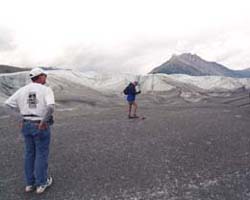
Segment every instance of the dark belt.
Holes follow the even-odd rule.
[[[24,117],[40,117],[37,115],[32,114],[29,114],[25,115],[21,115]]]
[[[23,119],[23,122],[27,122],[36,123],[40,123],[42,121],[40,120],[35,120]]]

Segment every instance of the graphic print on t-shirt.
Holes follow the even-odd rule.
[[[38,101],[36,95],[36,93],[34,92],[30,92],[28,96],[28,98],[27,102],[29,106],[29,108],[36,108],[37,106]]]

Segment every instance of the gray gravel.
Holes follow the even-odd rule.
[[[23,141],[16,124],[1,112],[0,129],[1,134],[0,139],[0,200],[42,199],[71,200],[150,200],[211,200],[250,200],[250,106],[239,107],[233,97],[229,99],[217,98],[198,103],[181,102],[177,99],[172,99],[171,104],[155,103],[142,98],[139,110],[139,114],[147,119],[127,119],[126,106],[109,104],[102,106],[80,103],[72,107],[61,107],[56,113],[56,122],[52,130],[53,134],[52,139],[50,157],[50,173],[54,178],[54,185],[42,195],[24,194],[23,167]]]

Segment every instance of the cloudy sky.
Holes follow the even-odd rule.
[[[146,73],[169,59],[174,54],[179,54],[188,52],[196,54],[208,61],[215,61],[232,69],[239,69],[250,68],[250,3],[246,0],[21,0],[0,0],[1,5],[0,20],[0,64],[4,64],[27,67],[42,66],[55,66],[86,71],[90,70]]]

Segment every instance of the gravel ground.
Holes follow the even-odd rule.
[[[23,167],[23,140],[16,124],[12,121],[0,110],[0,159],[0,200],[42,199],[71,200],[159,200],[163,199],[172,200],[250,200],[250,106],[237,106],[237,100],[232,97],[227,99],[219,98],[201,103],[180,103],[177,98],[172,104],[150,103],[142,99],[139,110],[139,114],[147,119],[127,119],[126,107],[119,105],[102,107],[80,104],[75,107],[61,108],[55,113],[56,122],[52,129],[52,137],[49,167],[50,174],[54,177],[54,184],[42,195],[24,194]]]

